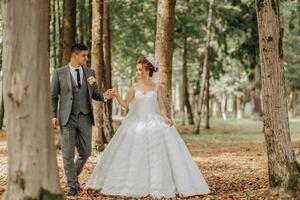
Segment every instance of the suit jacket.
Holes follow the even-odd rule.
[[[71,78],[70,70],[68,65],[59,68],[54,70],[52,77],[51,89],[52,109],[52,118],[59,118],[60,125],[66,125],[69,119],[71,112],[73,101],[73,96]],[[94,126],[94,117],[93,110],[92,99],[99,101],[103,101],[104,103],[104,98],[102,93],[98,91],[97,83],[95,81],[92,86],[88,84],[87,79],[91,76],[95,78],[95,71],[85,66],[83,66],[83,72],[85,76],[83,77],[83,81],[86,81],[87,85],[90,104],[92,113],[91,118],[92,116],[92,123]]]

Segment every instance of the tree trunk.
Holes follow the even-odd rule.
[[[261,105],[260,94],[259,89],[255,88],[253,88],[250,93],[250,96],[252,107],[251,119],[256,120],[262,119],[261,118],[262,114]]]
[[[4,91],[3,86],[3,71],[2,67],[3,61],[2,63],[3,55],[3,44],[0,49],[0,60],[1,58],[0,65],[0,72],[2,72],[1,81],[1,94],[0,111],[0,127],[1,131],[3,129],[4,117],[5,112],[4,103],[4,94],[3,89]],[[3,17],[1,12],[1,21],[3,21]],[[3,32],[1,32],[1,35],[3,35]],[[2,8],[1,6],[1,10],[2,12]]]
[[[294,91],[290,91],[288,99],[288,116],[289,118],[293,118],[294,112],[295,95],[295,92]]]
[[[49,67],[48,44],[48,33],[49,1],[45,0],[36,1],[32,0],[22,1],[16,0],[4,1],[3,9],[4,21],[4,61],[3,65],[4,81],[4,90],[5,110],[7,111],[8,167],[7,187],[5,198],[10,200],[29,199],[63,199],[59,183],[57,163],[55,153],[54,136],[51,130],[50,121],[50,88]]]
[[[239,121],[239,119],[243,119],[243,116],[244,112],[242,96],[238,96],[237,98],[236,96],[236,103],[237,115],[236,117]]]
[[[89,9],[89,0],[80,0],[82,1],[77,1],[77,5],[76,12],[77,13],[76,18],[76,41],[80,43],[85,45],[89,45],[89,38],[90,30],[89,32],[90,26],[90,19],[89,14],[90,16]]]
[[[180,96],[179,101],[180,99],[180,107],[179,111],[180,121],[180,125],[185,125],[185,108],[184,110],[185,104],[185,98],[187,87],[187,75],[186,52],[187,51],[186,44],[186,36],[184,36],[183,41],[183,46],[182,69],[182,83],[178,85],[180,85],[180,93],[179,91]],[[175,94],[174,94],[175,96],[177,95]],[[176,94],[176,89],[175,92]]]
[[[250,87],[251,85],[250,92],[250,100],[252,107],[251,119],[256,120],[260,120],[262,116],[262,112],[260,95],[261,87],[260,89],[261,81],[261,77],[259,73],[259,66],[257,65],[256,56],[256,52],[254,47],[248,51],[248,54],[250,66],[251,71],[248,77],[249,83]]]
[[[209,7],[208,19],[207,24],[207,28],[206,43],[205,47],[203,69],[202,74],[201,85],[199,86],[200,88],[200,92],[199,96],[198,105],[197,109],[198,119],[194,127],[193,133],[196,134],[200,134],[200,126],[201,122],[202,108],[204,97],[204,89],[207,81],[207,77],[209,73],[209,68],[208,70],[209,64],[209,52],[211,35],[212,15],[212,9],[213,1],[215,0],[210,0]]]
[[[1,96],[0,111],[0,129],[3,130],[4,120],[5,109],[4,104],[4,94],[3,89],[4,91],[3,86],[3,76],[2,79],[2,83],[1,92]]]
[[[159,78],[160,84],[162,88],[162,92],[164,95],[163,100],[164,98],[164,103],[166,107],[169,118],[171,114],[172,90],[172,68],[173,46],[174,25],[175,17],[175,8],[176,0],[170,0],[167,1],[163,0],[157,0],[157,23],[155,47],[155,57],[159,63]]]
[[[280,28],[279,0],[270,0],[260,1],[256,0],[256,5],[259,33],[260,55],[262,82],[264,131],[267,148],[268,162],[269,183],[271,193],[286,196],[288,191],[296,191],[300,175],[299,172],[299,165],[296,160],[291,141],[289,127],[287,101],[283,63],[283,54],[282,45],[283,29]]]
[[[55,15],[55,2],[54,0],[50,0],[50,27],[49,25],[50,41],[49,47],[50,53],[50,67],[54,67],[53,68],[57,67],[56,60],[56,48],[55,41],[56,39],[55,34],[56,36],[55,29],[56,20]]]
[[[110,21],[109,8],[109,4],[108,0],[104,0],[104,6],[103,31],[104,51],[104,55],[105,75],[106,89],[111,88],[112,88],[111,77],[111,50],[110,29]],[[110,99],[106,104],[105,113],[104,111],[105,116],[104,116],[106,120],[104,121],[106,125],[104,126],[107,127],[105,132],[111,137],[112,137],[114,133],[112,115],[112,102]]]
[[[187,93],[186,98],[185,104],[187,109],[188,119],[188,124],[190,125],[194,125],[194,122],[193,113],[189,99],[189,93]]]
[[[65,64],[69,63],[70,59],[70,54],[71,46],[75,43],[76,31],[76,0],[64,0],[64,12],[63,17],[64,15],[63,22],[64,22],[63,27],[63,64]]]
[[[59,38],[59,29],[58,20],[59,13],[57,12],[58,6],[59,3],[56,3],[60,1],[57,1],[53,0],[53,18],[53,57],[54,55],[53,60],[54,60],[53,62],[54,68],[60,67],[58,61],[58,50],[59,44],[58,46]]]
[[[103,0],[93,0],[92,5],[92,38],[91,61],[91,65],[93,69],[94,69],[96,74],[96,78],[99,90],[103,89],[102,88],[102,74],[104,65],[103,56],[103,38],[102,40],[103,32]],[[95,127],[94,125],[93,130],[93,134],[95,138],[96,142],[96,146],[101,150],[105,149],[104,148],[103,127],[103,103],[94,101],[93,103],[94,105]]]
[[[185,125],[185,108],[184,110],[185,103],[185,99],[184,95],[185,97],[184,86],[185,88],[183,81],[182,82],[180,85],[181,90],[180,93],[180,104],[179,113],[180,121],[180,125],[183,125],[181,126]],[[182,72],[182,76],[184,76],[183,73],[184,73],[184,69]],[[183,66],[184,68],[184,63]]]
[[[222,95],[221,100],[221,112],[223,120],[227,120],[227,96],[226,95]]]
[[[92,49],[92,39],[93,19],[92,20],[93,13],[92,15],[93,11],[92,12],[93,8],[92,1],[94,0],[87,0],[87,1],[89,5],[88,9],[89,11],[89,29],[87,30],[88,32],[88,45],[89,49]],[[89,54],[88,57],[89,57],[87,65],[91,67],[91,54]]]
[[[85,9],[85,1],[83,0],[82,1],[78,1],[77,3],[76,14],[77,12],[76,20],[75,20],[77,24],[76,25],[76,35],[75,33],[76,41],[77,41],[82,44],[85,44],[84,39],[84,37],[86,30],[85,28],[86,22],[84,18],[84,15],[88,12]]]
[[[182,103],[184,107],[185,106],[186,106],[187,113],[188,117],[188,124],[190,125],[194,124],[193,115],[189,99],[188,83],[187,68],[187,39],[185,35],[183,43],[183,61],[182,78],[182,91],[181,91],[183,95],[180,95],[183,97],[181,97],[183,102]],[[184,108],[183,106],[183,115],[185,116],[185,113]],[[182,121],[185,122],[185,121],[186,120]]]
[[[62,65],[63,50],[62,47],[63,34],[62,18],[63,9],[61,9],[61,0],[56,0],[55,3],[55,20],[56,22],[55,27],[56,49],[56,67],[61,67]]]
[[[209,87],[210,87],[209,80],[210,76],[209,71],[208,71],[206,79],[206,96],[205,94],[206,98],[206,119],[205,128],[208,129],[210,128],[210,108],[209,104],[210,102]]]

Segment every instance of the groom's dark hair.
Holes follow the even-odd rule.
[[[86,51],[88,50],[88,47],[82,44],[76,43],[77,44],[73,44],[71,48],[71,54],[75,52]]]

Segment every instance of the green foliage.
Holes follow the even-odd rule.
[[[300,90],[300,49],[299,45],[300,41],[300,4],[299,0],[294,1],[286,1],[281,4],[282,8],[281,10],[282,15],[284,32],[283,43],[284,59],[285,73],[287,80],[288,85],[291,90]]]
[[[152,0],[141,3],[139,1],[122,0],[118,1],[110,1],[111,25],[112,54],[112,59],[113,77],[120,77],[121,79],[126,81],[125,85],[131,84],[135,71],[136,64],[139,57],[143,55],[154,54],[155,33],[156,23],[156,1]]]
[[[213,7],[212,36],[210,46],[210,56],[209,61],[213,87],[222,76],[233,76],[232,80],[242,79],[259,67],[259,52],[258,35],[256,13],[256,3],[252,0],[215,0]],[[130,85],[134,82],[135,69],[138,58],[142,55],[154,54],[155,37],[156,29],[156,1],[120,0],[116,1],[110,0],[109,5],[112,52],[112,74],[114,87],[126,87]],[[206,38],[206,31],[209,1],[205,0],[201,1],[197,0],[176,0],[173,69],[173,82],[180,82],[182,65],[183,41],[187,39],[187,60],[189,84],[189,89],[196,95],[199,91],[199,84],[201,75],[204,56],[204,49]],[[287,85],[292,90],[298,90],[300,87],[300,56],[300,49],[299,45],[300,41],[300,4],[299,0],[282,1],[280,7],[282,19],[283,33],[283,43],[282,43]],[[62,6],[61,2],[55,6],[53,0],[51,2],[51,13],[50,34],[51,40],[50,57],[52,65],[59,65],[61,58],[59,50],[59,46],[61,41],[61,28]],[[90,9],[89,0],[77,0],[77,41],[88,44],[90,40]],[[260,7],[264,1],[256,1]],[[232,81],[232,87],[236,87],[236,81]],[[52,16],[56,16],[55,24]]]
[[[83,44],[88,45],[89,45],[90,41],[90,30],[91,32],[90,21],[91,13],[89,12],[90,10],[90,4],[89,6],[90,0],[77,0],[76,21],[76,28],[77,26],[76,35],[76,41]]]

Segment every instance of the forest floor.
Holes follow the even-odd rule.
[[[211,124],[211,129],[202,131],[201,135],[194,135],[188,134],[192,131],[192,126],[177,126],[191,153],[205,177],[212,192],[208,195],[188,198],[182,198],[178,197],[172,199],[193,199],[191,200],[210,199],[267,199],[300,199],[300,195],[297,197],[284,198],[282,197],[270,196],[267,191],[268,186],[267,177],[267,161],[266,150],[264,142],[264,137],[262,133],[262,122],[258,121],[244,120],[237,121],[232,119],[225,121],[218,119],[212,119]],[[0,199],[3,194],[6,186],[7,166],[7,150],[5,137],[3,133],[0,133]],[[290,123],[292,139],[294,148],[298,161],[300,161],[300,119],[293,119]],[[106,197],[94,191],[88,193],[85,189],[81,189],[77,197],[67,199],[91,199],[112,200],[131,199],[133,198],[110,197]],[[79,178],[82,187],[83,188],[96,163],[97,159],[96,155],[92,155],[89,159],[83,172]],[[63,173],[61,152],[57,149],[60,180],[63,191],[67,191],[66,181]],[[151,199],[149,196],[141,199]]]

